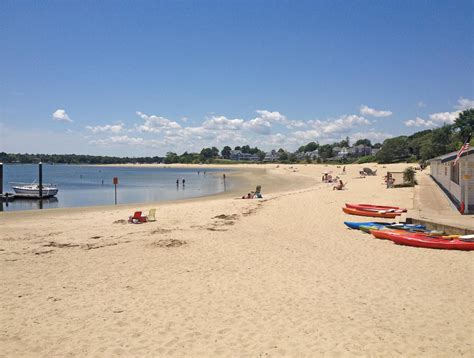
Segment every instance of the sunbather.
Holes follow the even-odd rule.
[[[333,190],[342,190],[345,186],[345,184],[341,181],[343,180],[339,180],[337,184],[333,187]]]

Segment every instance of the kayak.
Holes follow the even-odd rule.
[[[345,203],[346,207],[354,209],[362,210],[379,211],[403,212],[407,212],[407,209],[394,206],[372,205],[374,204],[359,204]]]
[[[436,235],[434,236],[427,233],[414,233],[397,230],[371,230],[370,233],[377,238],[386,239],[390,240],[397,244],[402,245],[426,248],[440,249],[463,250],[467,251],[474,250],[474,242],[470,240],[471,235],[462,236],[456,235],[444,236]]]
[[[394,231],[403,233],[407,233],[420,234],[432,236],[440,236],[444,235],[444,232],[438,231],[428,230],[424,228],[410,226],[398,225],[391,225],[379,227],[371,226],[361,225],[359,229],[367,233],[371,233],[372,230],[390,231]]]
[[[413,230],[422,230],[426,229],[426,226],[422,225],[409,224],[392,222],[393,223],[377,222],[353,222],[345,221],[344,224],[352,229],[360,229],[361,226],[370,227],[374,229],[379,229],[390,228],[394,229]]]
[[[345,213],[353,215],[363,216],[374,217],[389,218],[393,219],[400,215],[401,215],[401,213],[397,213],[379,212],[373,211],[361,210],[344,207],[342,209]]]

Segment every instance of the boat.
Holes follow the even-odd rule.
[[[415,247],[439,249],[458,250],[470,251],[474,249],[474,242],[470,239],[472,235],[462,236],[455,235],[451,236],[431,236],[427,234],[420,233],[398,232],[386,230],[371,230],[371,232],[375,237],[388,239],[399,245],[413,246]]]
[[[346,207],[353,209],[363,210],[374,211],[398,212],[402,213],[403,212],[407,212],[407,209],[394,206],[387,206],[368,204],[359,204],[345,203]]]
[[[352,215],[365,216],[372,217],[389,218],[393,219],[400,215],[402,214],[400,213],[392,212],[388,212],[382,211],[382,212],[363,210],[355,209],[344,207],[341,209],[346,213]]]
[[[40,198],[40,191],[39,184],[33,183],[32,184],[14,183],[18,185],[12,185],[12,189],[13,189],[15,193],[15,197],[32,198]],[[58,192],[58,187],[51,184],[43,184],[42,189],[42,198],[46,198],[55,196]]]

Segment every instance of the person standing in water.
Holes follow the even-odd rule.
[[[185,184],[185,180],[186,179],[182,178],[182,185],[184,188]]]

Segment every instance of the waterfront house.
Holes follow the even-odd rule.
[[[434,158],[430,160],[431,172],[431,176],[435,181],[459,209],[464,206],[464,213],[474,214],[474,148],[464,152],[455,166],[454,163],[458,152],[447,153],[448,154]]]

